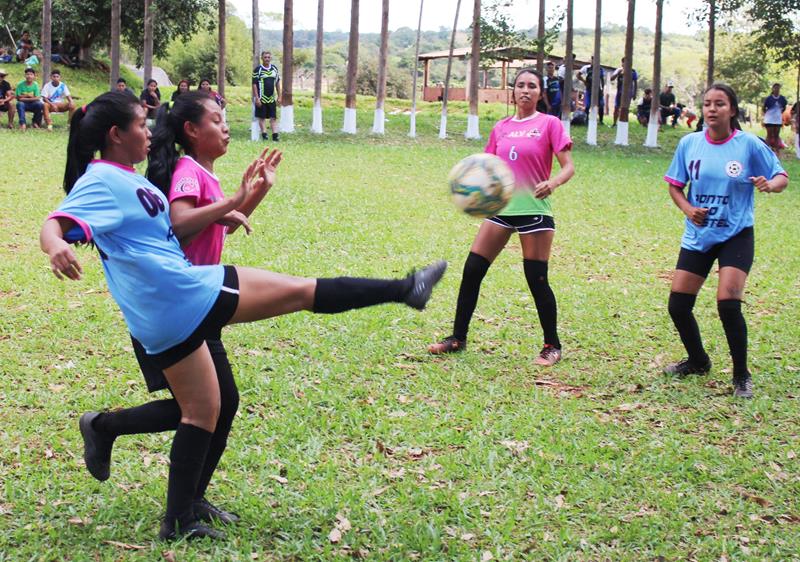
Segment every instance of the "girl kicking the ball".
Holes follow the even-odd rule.
[[[525,276],[534,299],[544,337],[544,345],[535,360],[537,365],[550,366],[561,360],[562,350],[557,330],[557,308],[556,299],[548,281],[548,265],[555,228],[549,195],[575,175],[571,154],[572,142],[558,119],[537,110],[542,94],[542,78],[536,70],[524,68],[514,77],[512,99],[516,106],[515,115],[499,121],[492,130],[485,152],[497,155],[511,167],[515,178],[515,190],[507,207],[497,216],[487,219],[482,223],[465,262],[457,303],[452,335],[428,347],[430,354],[460,352],[466,347],[469,324],[477,303],[481,283],[491,264],[503,249],[515,230],[519,235],[522,248]],[[555,177],[551,177],[553,155],[558,159],[561,169]]]
[[[197,520],[194,510],[194,499],[220,414],[220,389],[214,362],[206,341],[217,337],[223,325],[254,321],[303,310],[319,313],[332,313],[394,301],[422,310],[447,266],[442,261],[396,281],[355,278],[313,279],[292,277],[253,268],[215,265],[195,267],[185,258],[169,218],[169,202],[156,186],[135,172],[133,165],[147,158],[151,134],[146,125],[145,112],[133,95],[117,92],[103,94],[75,114],[71,122],[64,186],[68,196],[44,223],[40,236],[41,249],[48,255],[53,273],[60,279],[80,280],[83,271],[68,240],[92,242],[98,250],[111,294],[120,307],[131,334],[140,341],[150,359],[162,370],[182,412],[171,448],[165,519],[159,536],[219,537],[223,534]],[[263,159],[253,165],[250,176],[233,196],[224,199],[226,213],[239,208],[257,191],[274,180]],[[98,151],[102,159],[92,160]]]
[[[255,168],[262,165],[265,181],[256,181],[248,197],[237,209],[231,210],[214,171],[215,161],[226,153],[230,135],[219,105],[204,92],[188,91],[160,108],[150,147],[147,177],[170,201],[169,213],[173,231],[182,245],[187,259],[194,265],[219,265],[226,236],[241,227],[247,232],[251,231],[248,218],[264,197],[275,180],[275,173],[282,156],[280,152],[265,150],[248,168],[242,179],[242,183],[255,182]],[[101,482],[109,478],[112,449],[117,436],[177,430],[181,417],[180,407],[175,397],[110,412],[87,412],[81,417],[80,428],[83,436],[86,468]],[[221,336],[218,332],[205,340],[214,365],[220,396],[219,414],[193,500],[193,509],[196,519],[207,522],[235,523],[239,517],[210,503],[204,496],[224,450],[239,403],[238,390]],[[168,387],[163,371],[150,359],[139,341],[132,337],[134,350],[149,391],[154,392]]]
[[[741,306],[745,285],[754,257],[754,188],[763,193],[781,192],[788,186],[788,177],[773,152],[756,136],[742,131],[737,119],[739,112],[737,97],[733,89],[724,84],[714,84],[704,93],[703,114],[706,130],[685,136],[680,141],[671,164],[665,176],[672,200],[687,217],[679,255],[672,282],[668,310],[688,354],[688,359],[666,366],[665,373],[682,377],[692,374],[704,374],[710,371],[711,361],[703,346],[699,330],[692,311],[699,291],[706,279],[715,260],[719,266],[719,283],[717,293],[717,307],[726,335],[733,364],[733,381],[734,397],[752,398],[752,378],[747,366],[747,329]],[[688,195],[683,192],[686,185],[690,186]]]

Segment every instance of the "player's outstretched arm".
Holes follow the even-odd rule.
[[[43,252],[49,255],[52,273],[59,279],[63,280],[65,276],[76,281],[81,278],[82,270],[73,249],[64,239],[65,233],[75,226],[74,221],[64,217],[59,217],[46,220],[40,234],[40,246]]]
[[[282,152],[276,149],[271,150],[267,147],[256,160],[264,162],[263,167],[260,172],[260,177],[263,178],[263,182],[259,183],[250,193],[245,201],[237,210],[248,218],[258,206],[264,198],[276,181],[276,170],[282,159]]]

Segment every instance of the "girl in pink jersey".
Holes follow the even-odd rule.
[[[452,336],[428,347],[429,353],[436,354],[457,352],[465,349],[470,319],[476,306],[481,283],[491,264],[507,243],[514,230],[519,234],[523,254],[525,276],[533,296],[544,335],[544,345],[535,361],[537,365],[549,366],[559,362],[562,353],[557,331],[557,306],[554,294],[548,283],[548,264],[555,228],[549,196],[574,175],[574,168],[570,151],[572,143],[558,119],[537,110],[542,94],[542,77],[533,69],[521,69],[514,78],[512,100],[516,105],[515,115],[499,121],[492,130],[485,152],[498,155],[511,167],[515,177],[515,191],[508,205],[498,216],[486,219],[481,226],[465,263],[457,304]],[[561,169],[558,174],[551,178],[553,155],[558,159]]]

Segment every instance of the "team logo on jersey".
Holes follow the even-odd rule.
[[[732,160],[727,162],[725,169],[727,175],[732,178],[737,178],[742,174],[743,170],[743,165],[739,162],[735,160]]]
[[[541,133],[539,129],[534,127],[528,131],[526,136],[529,138],[536,137],[541,137]]]
[[[190,193],[195,192],[199,190],[199,183],[196,178],[190,177],[182,177],[177,183],[174,189],[175,192],[182,193]]]

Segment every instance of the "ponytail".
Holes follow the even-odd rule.
[[[155,128],[152,135],[146,177],[168,197],[174,170],[180,156],[179,147],[183,153],[189,152],[191,147],[184,131],[184,125],[188,122],[199,124],[206,111],[204,103],[210,99],[205,92],[191,91],[177,97],[172,104],[162,104],[158,111]]]
[[[63,187],[66,193],[69,194],[77,180],[84,174],[88,165],[98,151],[102,152],[106,146],[106,138],[110,129],[115,126],[125,131],[136,116],[136,108],[140,106],[139,100],[132,93],[115,91],[102,94],[90,103],[75,112],[70,123],[70,127]]]

